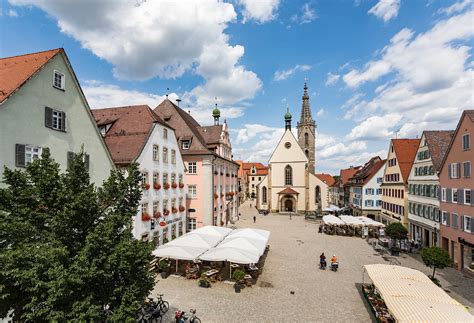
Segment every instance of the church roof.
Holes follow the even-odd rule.
[[[309,101],[308,88],[306,83],[305,81],[304,88],[304,93],[302,99],[302,108],[301,113],[300,120],[299,124],[308,123],[314,123],[314,121],[312,118],[310,105]]]
[[[324,173],[320,173],[318,174],[314,174],[314,175],[329,186],[332,186],[336,182],[334,178],[329,174]]]
[[[288,194],[290,195],[299,194],[299,193],[289,187],[286,187],[285,189],[277,193],[278,194]]]

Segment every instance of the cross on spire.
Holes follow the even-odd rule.
[[[304,93],[302,99],[303,100],[302,104],[302,108],[301,112],[300,121],[301,124],[311,122],[315,123],[314,122],[312,118],[308,92],[308,87],[306,82],[307,78],[305,78],[304,89]]]

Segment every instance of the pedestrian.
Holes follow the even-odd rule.
[[[252,204],[250,202],[250,208],[252,208]]]
[[[241,213],[238,213],[238,221],[240,219]]]
[[[290,214],[290,221],[292,218],[292,213],[290,212],[289,216]]]
[[[254,223],[256,223],[256,216],[254,214],[253,219]]]

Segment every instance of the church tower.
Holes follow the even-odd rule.
[[[302,108],[301,113],[300,120],[297,125],[297,132],[298,140],[299,144],[304,151],[309,160],[309,166],[308,164],[309,172],[314,174],[315,170],[315,144],[316,136],[315,132],[316,128],[316,124],[311,115],[311,110],[309,101],[308,88],[305,81],[304,88],[304,93],[302,99]]]

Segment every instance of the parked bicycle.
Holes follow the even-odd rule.
[[[175,314],[175,319],[176,323],[183,323],[187,322],[192,323],[201,323],[201,321],[196,315],[196,310],[194,309],[190,309],[189,313],[184,311],[177,311]]]
[[[148,301],[143,304],[141,308],[138,309],[137,314],[137,322],[142,323],[157,323],[161,322],[164,315],[169,309],[169,303],[162,298],[163,294],[159,294],[156,302],[153,298],[148,298]]]

